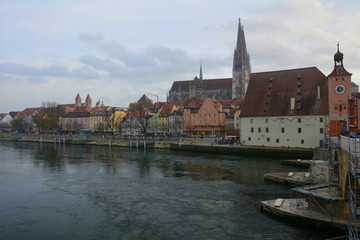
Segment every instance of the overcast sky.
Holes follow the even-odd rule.
[[[131,102],[137,101],[144,93],[149,92],[158,95],[160,101],[164,101],[173,81],[193,79],[198,73],[202,62],[204,79],[232,77],[232,63],[239,18],[244,26],[246,41],[251,60],[252,72],[259,72],[316,66],[327,76],[332,70],[337,39],[340,39],[340,51],[344,53],[344,67],[353,74],[352,80],[360,85],[360,0],[325,1],[315,0],[133,0],[64,0],[60,1],[36,0],[0,0],[0,112],[18,111],[28,107],[39,107],[43,102],[74,103],[75,96],[79,92],[83,100],[89,92],[94,104],[98,99],[111,106],[127,106]],[[155,101],[156,97],[148,95]]]

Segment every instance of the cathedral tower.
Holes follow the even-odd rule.
[[[251,71],[250,60],[249,55],[246,48],[246,44],[244,31],[239,18],[238,30],[237,43],[236,48],[234,52],[233,67],[232,90],[232,99],[239,98],[245,98],[246,90],[249,82]]]

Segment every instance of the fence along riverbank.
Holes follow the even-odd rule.
[[[244,146],[237,144],[218,144],[213,138],[176,138],[142,137],[130,137],[116,136],[94,135],[88,136],[74,135],[40,134],[8,134],[0,134],[0,141],[16,141],[33,142],[59,144],[65,144],[92,145],[118,147],[141,148],[170,149],[182,151],[189,151],[225,154],[252,155],[254,156],[277,157],[283,159],[313,159],[313,149],[291,148],[260,147]]]

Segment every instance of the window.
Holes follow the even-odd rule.
[[[285,119],[281,119],[281,123],[284,123],[285,121]]]
[[[301,118],[298,118],[298,123],[301,123]]]
[[[258,132],[261,133],[261,128],[258,128]]]
[[[267,138],[267,142],[270,142],[270,138]]]
[[[320,122],[323,122],[325,120],[322,118],[320,118]],[[335,107],[335,109],[336,109],[336,108]]]
[[[254,132],[254,128],[252,126],[251,128],[251,132],[253,133]]]
[[[281,133],[285,133],[285,128],[281,128]]]
[[[269,128],[267,126],[265,129],[266,133],[270,132],[269,131]]]
[[[301,144],[304,144],[304,140],[301,140]]]
[[[251,137],[248,137],[248,141],[251,141]]]
[[[211,117],[211,114],[209,112],[208,116]]]
[[[323,128],[320,128],[320,134],[323,134]]]
[[[250,119],[250,123],[253,123],[253,119]]]
[[[216,123],[216,120],[214,120],[214,123]]]
[[[276,139],[276,143],[279,143],[279,139]]]
[[[301,133],[302,129],[301,131],[301,128],[298,128],[298,133]]]
[[[265,119],[265,123],[268,123],[268,119]]]

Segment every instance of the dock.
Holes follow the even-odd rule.
[[[279,198],[277,199],[269,200],[261,202],[261,211],[283,218],[287,219],[294,222],[315,227],[321,227],[326,228],[331,227],[335,227],[338,229],[343,231],[347,229],[347,219],[338,219],[330,217],[330,216],[317,211],[312,210],[308,208],[308,204],[305,198],[297,198],[285,199]]]
[[[264,174],[264,179],[270,181],[286,184],[294,186],[300,186],[305,185],[312,184],[316,183],[316,179],[312,176],[311,176],[309,172],[280,172],[278,173],[270,173]]]

